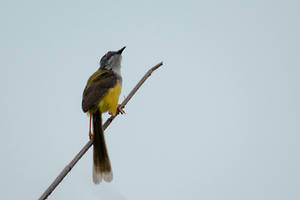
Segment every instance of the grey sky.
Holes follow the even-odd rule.
[[[300,109],[299,80],[299,56],[300,48],[299,5],[298,1],[165,1],[0,1],[1,36],[0,41],[0,94],[0,129],[2,136],[0,143],[1,199],[36,199],[88,140],[88,117],[81,110],[81,95],[87,79],[98,67],[99,59],[109,50],[116,50],[126,45],[122,63],[123,84],[122,97],[128,93],[147,69],[163,60],[165,65],[155,73],[138,92],[126,107],[127,114],[116,119],[105,133],[115,179],[109,184],[93,185],[92,180],[92,151],[87,153],[48,199],[149,199],[263,200],[300,199],[299,118]]]

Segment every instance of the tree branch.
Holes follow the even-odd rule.
[[[57,186],[71,170],[74,166],[81,158],[93,144],[93,139],[91,139],[80,151],[72,160],[61,172],[57,177],[52,183],[40,197],[39,200],[43,200],[47,198],[54,190]],[[125,107],[125,106],[129,101],[132,97],[146,80],[150,75],[151,77],[152,72],[159,68],[159,67],[163,65],[163,62],[161,62],[156,65],[147,71],[147,72],[132,90],[129,94],[123,101],[121,104],[121,108]],[[103,126],[104,131],[119,113],[118,111],[115,116],[111,116],[111,117],[107,119]]]

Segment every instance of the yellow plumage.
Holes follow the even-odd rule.
[[[121,84],[118,82],[113,88],[109,89],[109,90],[103,97],[100,101],[98,105],[98,109],[99,108],[101,113],[103,113],[109,111],[114,115],[116,114],[118,101],[121,90]]]
[[[91,115],[98,109],[99,109],[101,113],[103,113],[109,111],[114,115],[116,114],[117,107],[119,96],[121,92],[121,89],[122,85],[120,80],[118,80],[116,84],[106,92],[106,94],[102,97],[101,98],[98,103],[97,106],[93,107],[92,107],[88,110],[88,114]],[[104,73],[111,72],[107,70],[98,70],[90,77],[87,83],[87,86],[85,87],[88,87],[100,76]]]

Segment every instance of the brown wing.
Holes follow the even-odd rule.
[[[98,74],[94,79],[89,81],[85,89],[84,89],[82,101],[82,108],[84,112],[86,112],[90,109],[97,105],[101,98],[107,93],[109,89],[115,86],[117,82],[117,75],[111,71],[105,71],[103,72]]]

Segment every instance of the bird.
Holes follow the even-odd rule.
[[[116,51],[109,51],[100,59],[98,70],[91,75],[88,80],[82,95],[82,110],[89,115],[90,119],[89,128],[89,138],[93,140],[93,182],[98,185],[103,180],[107,182],[111,182],[113,178],[112,170],[105,141],[104,132],[102,122],[102,114],[107,112],[111,115],[116,115],[117,112],[123,114],[125,113],[122,107],[118,103],[119,97],[121,92],[122,84],[121,67],[122,53],[126,47],[124,47]],[[93,122],[93,132],[92,134],[91,127]]]

